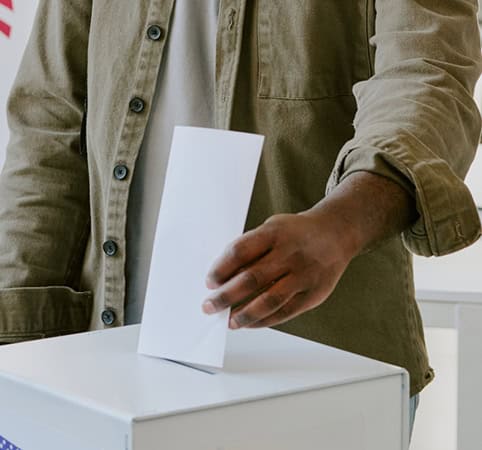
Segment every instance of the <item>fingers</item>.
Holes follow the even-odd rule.
[[[208,274],[206,282],[207,286],[211,289],[215,289],[219,287],[231,278],[244,267],[250,265],[255,261],[270,251],[273,244],[273,237],[269,231],[263,228],[259,228],[246,233],[230,245],[228,247],[224,253],[212,266]]]
[[[232,278],[213,294],[203,305],[204,312],[211,314],[218,312],[231,307],[239,303],[265,289],[288,273],[288,269],[281,262],[279,256],[271,252],[252,265],[246,268]]]
[[[305,293],[299,293],[293,297],[280,308],[270,315],[256,322],[254,322],[246,326],[248,328],[258,328],[271,327],[286,322],[311,309],[315,306],[310,300],[309,295]]]
[[[231,312],[230,328],[250,327],[254,328],[270,326],[285,322],[315,307],[325,301],[333,290],[346,267],[348,260],[337,253],[336,239],[338,234],[333,235],[320,233],[319,221],[299,215],[275,215],[256,229],[247,233],[230,245],[224,254],[213,266],[209,273],[207,281],[208,288],[217,289],[203,305],[204,312],[210,314],[244,303]]]
[[[300,293],[296,277],[291,274],[277,281],[277,282],[271,287],[247,304],[240,307],[232,312],[230,323],[230,328],[235,329],[248,326],[259,322],[276,314],[279,310],[283,309],[286,304],[290,302],[293,297]]]

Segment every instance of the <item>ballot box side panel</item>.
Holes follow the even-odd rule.
[[[6,379],[0,376],[0,397],[2,404],[0,411],[0,435],[16,446],[24,450],[123,450],[128,448],[131,439],[130,435],[132,422],[123,418],[114,417],[103,412],[72,401],[14,380]]]
[[[404,373],[381,378],[283,396],[142,421],[134,421],[132,450],[291,450],[318,450],[322,448],[333,450],[405,450],[405,416],[408,416],[405,387],[406,378]]]

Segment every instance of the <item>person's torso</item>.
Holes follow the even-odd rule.
[[[373,51],[368,42],[374,31],[374,0],[341,1],[337,0],[296,2],[289,0],[221,0],[217,35],[214,98],[214,126],[264,134],[266,139],[246,227],[253,228],[275,213],[294,213],[309,208],[323,197],[327,181],[340,148],[354,135],[353,120],[357,108],[352,88],[355,83],[369,78],[373,73]],[[173,0],[136,2],[121,0],[114,2],[94,1],[89,51],[87,140],[92,214],[93,223],[82,275],[82,289],[95,291],[95,299],[91,328],[102,328],[101,311],[107,308],[116,313],[115,325],[124,324],[125,275],[127,239],[126,230],[131,175],[119,181],[113,175],[115,166],[122,164],[133,174],[152,109],[158,77],[169,32]],[[330,299],[318,308],[284,325],[280,329],[335,346],[407,367],[411,372],[413,390],[417,390],[431,378],[427,363],[420,317],[415,303],[410,256],[397,236],[352,262]],[[105,256],[102,247],[105,240],[115,240],[118,250],[114,256]],[[158,39],[148,31],[158,25],[162,31]]]

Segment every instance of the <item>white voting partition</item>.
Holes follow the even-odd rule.
[[[482,147],[480,144],[474,161],[467,175],[466,181],[467,185],[471,191],[477,206],[482,211]]]
[[[5,154],[5,150],[9,136],[6,117],[6,105],[9,92],[17,71],[32,25],[37,5],[37,0],[0,0],[0,65],[1,69],[0,74],[0,169],[3,165]]]
[[[458,349],[458,393],[457,448],[461,450],[480,450],[482,440],[482,413],[480,407],[482,400],[482,390],[480,386],[480,374],[482,370],[482,269],[482,239],[469,248],[441,258],[430,258],[414,257],[414,268],[416,292],[425,327],[455,328],[458,333],[457,345]]]
[[[0,398],[4,407],[0,408],[0,435],[21,450],[265,450],[408,450],[408,374],[402,369],[272,330],[242,330],[228,333],[225,367],[222,372],[211,374],[173,362],[136,354],[139,326],[125,327],[0,347]]]

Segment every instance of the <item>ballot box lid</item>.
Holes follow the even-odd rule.
[[[323,389],[366,380],[406,374],[403,369],[269,329],[241,330],[228,333],[226,360],[223,370],[213,374],[172,362],[137,354],[139,325],[111,329],[8,345],[0,347],[0,382],[7,380],[88,407],[125,420],[137,421],[312,390]]]

